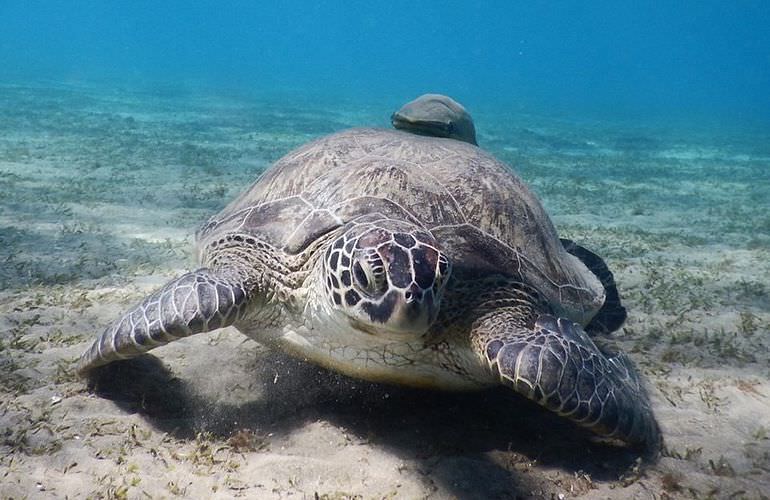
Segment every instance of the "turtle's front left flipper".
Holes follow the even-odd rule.
[[[208,269],[200,269],[184,275],[168,283],[164,287],[147,297],[104,331],[78,361],[77,371],[83,375],[94,368],[114,361],[138,356],[154,348],[184,337],[231,325],[241,314],[248,300],[248,291],[244,285]]]
[[[608,355],[599,350],[580,325],[563,318],[558,318],[545,314],[539,315],[533,325],[527,326],[515,321],[503,310],[494,312],[479,321],[474,331],[475,347],[498,375],[503,384],[552,411],[571,420],[601,436],[615,439],[656,452],[660,444],[659,431],[646,394],[638,375],[625,354]]]

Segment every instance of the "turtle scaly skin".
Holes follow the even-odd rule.
[[[174,280],[146,298],[117,321],[94,342],[82,358],[91,360],[88,368],[104,365],[117,360],[133,357],[153,348],[193,334],[208,331],[230,325],[238,318],[249,299],[248,293],[241,282],[224,280],[207,269],[199,269]]]

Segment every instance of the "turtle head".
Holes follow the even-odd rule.
[[[442,254],[436,241],[430,233],[412,225],[390,221],[384,223],[355,225],[330,244],[324,258],[325,290],[329,302],[335,310],[343,314],[355,329],[376,335],[417,336],[424,334],[436,318],[443,290],[451,271],[449,260]]]
[[[410,102],[405,105],[391,117],[392,125],[397,129],[420,135],[450,138],[477,145],[474,123],[471,117],[464,107],[449,97],[438,94],[425,94]]]

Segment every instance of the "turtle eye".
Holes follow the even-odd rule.
[[[352,269],[356,285],[365,293],[371,296],[386,292],[387,287],[387,283],[383,261],[376,251],[368,251],[360,258],[355,260]]]

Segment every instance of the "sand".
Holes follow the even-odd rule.
[[[476,113],[480,144],[513,166],[542,198],[561,234],[603,254],[613,269],[630,317],[614,338],[633,360],[646,380],[666,444],[658,460],[644,463],[635,452],[594,443],[588,434],[501,389],[477,394],[434,393],[365,383],[332,374],[267,350],[231,329],[204,334],[156,350],[149,356],[105,370],[88,385],[73,374],[72,363],[93,337],[124,310],[170,278],[193,266],[192,238],[196,227],[245,187],[272,161],[310,138],[354,125],[387,125],[387,118],[398,102],[316,104],[282,96],[242,96],[179,88],[163,90],[50,84],[0,85],[0,486],[1,498],[647,498],[768,498],[770,482],[770,140],[755,132],[695,131],[575,121],[498,110]]]

